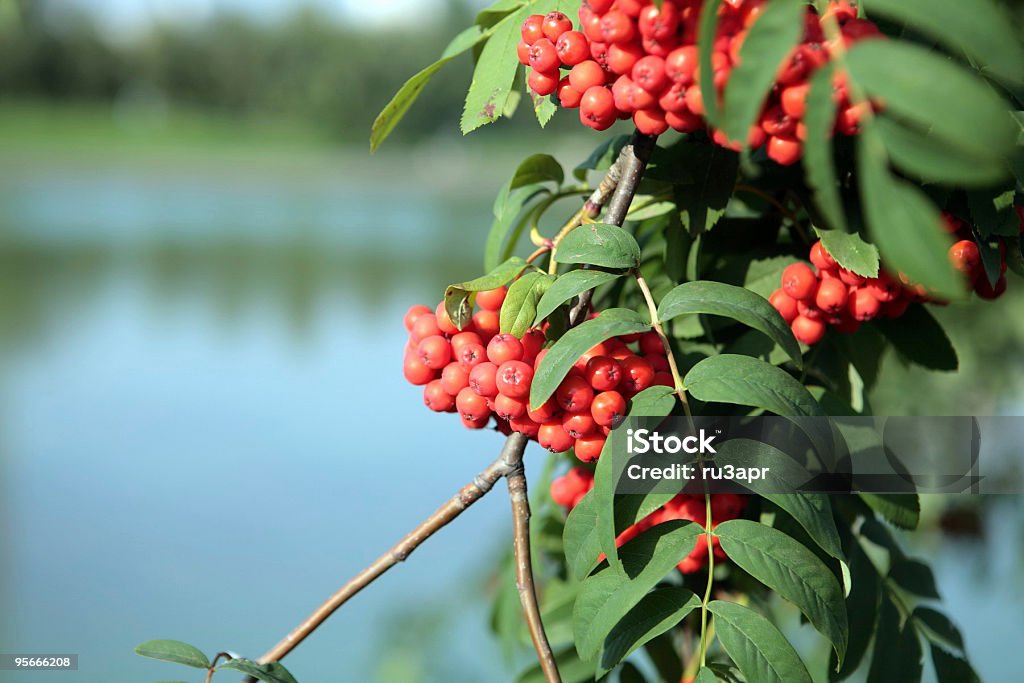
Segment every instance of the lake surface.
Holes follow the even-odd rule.
[[[477,275],[493,195],[508,169],[478,173],[482,158],[448,160],[481,201],[468,201],[419,163],[386,192],[370,180],[390,173],[371,164],[364,174],[341,162],[327,174],[222,162],[205,167],[104,163],[0,163],[0,578],[2,651],[80,653],[78,673],[0,675],[0,681],[139,681],[180,678],[186,670],[138,658],[131,648],[149,638],[180,638],[211,652],[226,649],[255,657],[279,639],[335,588],[388,547],[488,463],[501,445],[500,435],[465,431],[452,416],[430,414],[401,376],[402,314],[412,302],[436,303],[447,283]],[[506,497],[490,495],[336,615],[286,661],[301,681],[502,681],[515,675],[487,634],[489,569],[510,532]],[[946,607],[964,630],[977,667],[989,681],[1013,681],[1024,618],[1022,511],[1019,499],[1003,499],[986,519],[987,543],[925,540],[917,552],[933,557]],[[534,446],[528,457],[536,476],[544,454]]]

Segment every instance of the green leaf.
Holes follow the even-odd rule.
[[[857,233],[848,233],[831,230],[822,230],[816,229],[815,231],[828,253],[844,268],[864,277],[873,278],[878,276],[880,264],[878,249],[873,245],[866,242]]]
[[[615,162],[624,146],[628,143],[630,139],[628,135],[621,135],[607,140],[594,149],[588,158],[574,168],[573,174],[580,181],[586,180],[587,171],[594,170],[606,170]]]
[[[533,325],[538,325],[560,306],[578,295],[619,278],[621,274],[608,273],[603,271],[576,269],[559,276],[544,293],[537,306],[537,314]]]
[[[553,182],[556,186],[560,186],[564,179],[564,172],[561,166],[553,156],[546,154],[534,154],[520,163],[510,183],[510,188],[513,189],[536,183],[547,182]]]
[[[183,642],[172,640],[149,640],[135,647],[135,654],[145,657],[201,669],[206,669],[210,668],[210,662],[206,655],[196,647]]]
[[[866,40],[853,45],[846,57],[846,64],[854,81],[866,90],[869,96],[884,103],[884,115],[897,117],[908,124],[930,132],[937,142],[983,158],[1006,159],[1014,147],[1016,136],[1008,105],[981,79],[964,68],[926,48],[903,41],[891,40]]]
[[[605,639],[600,654],[596,677],[600,678],[637,649],[659,635],[666,632],[684,619],[688,614],[701,605],[701,600],[691,591],[685,588],[673,586],[658,587],[643,597],[614,627]]]
[[[746,680],[761,683],[810,683],[812,679],[800,657],[786,639],[773,624],[759,614],[739,604],[715,600],[709,603],[708,609],[716,616],[715,624],[718,637]]]
[[[917,494],[876,494],[862,491],[859,495],[870,508],[879,514],[890,523],[900,528],[911,530],[916,528],[919,522],[920,512],[920,504]]]
[[[559,108],[552,96],[541,97],[532,92],[530,94],[533,104],[535,116],[541,128],[545,128],[557,112]]]
[[[616,542],[618,531],[616,523],[615,497],[614,493],[615,477],[613,472],[612,439],[607,439],[603,447],[595,469],[594,485],[591,492],[597,514],[596,535],[599,547],[606,557],[610,567],[617,572],[622,569]]]
[[[852,588],[845,601],[849,622],[850,637],[845,659],[841,668],[836,667],[833,652],[832,667],[829,672],[830,680],[835,681],[847,679],[857,670],[867,651],[876,625],[881,594],[881,584],[878,572],[858,542],[854,539],[849,546],[850,569]]]
[[[530,267],[523,258],[513,257],[502,263],[486,274],[472,280],[447,286],[444,296],[445,309],[454,324],[460,328],[466,324],[471,316],[471,310],[468,305],[469,293],[494,289],[510,282],[519,276],[526,269]]]
[[[742,355],[725,354],[706,358],[695,365],[685,377],[684,384],[693,396],[703,401],[735,404],[759,408],[784,416],[819,416],[824,415],[820,407],[804,386],[784,371],[761,360]]]
[[[746,147],[750,129],[762,109],[766,96],[773,85],[780,66],[804,32],[805,1],[800,0],[777,0],[768,4],[750,27],[740,49],[739,62],[731,73],[725,90],[722,129],[731,140],[741,141]]]
[[[720,112],[717,91],[714,85],[714,72],[712,62],[712,56],[718,24],[718,12],[723,0],[706,0],[700,12],[698,27],[699,66],[699,76],[698,85],[702,93],[705,112],[704,117],[712,125],[719,126]]]
[[[660,681],[679,681],[683,675],[683,665],[680,654],[674,641],[670,634],[664,634],[655,638],[644,646],[645,653],[655,668]]]
[[[574,608],[573,621],[577,648],[583,658],[590,658],[597,655],[606,638],[613,629],[644,597],[660,581],[685,557],[692,551],[702,530],[700,526],[690,521],[675,520],[658,525],[626,543],[619,550],[622,566],[622,572],[610,566],[584,580]]]
[[[500,331],[520,338],[531,327],[536,316],[538,302],[546,289],[555,278],[544,273],[536,272],[530,272],[525,274],[513,283],[509,288],[500,311]]]
[[[967,661],[945,651],[940,647],[933,644],[930,648],[931,656],[935,670],[938,683],[980,683],[980,678]]]
[[[1024,72],[1020,69],[1024,62],[1024,51],[1014,30],[1014,20],[1001,6],[989,0],[976,0],[966,3],[961,0],[871,0],[865,4],[870,16],[882,16],[907,25],[953,50],[961,50],[978,63],[984,73],[992,75],[1006,83],[1019,86],[1024,84]]]
[[[599,537],[598,522],[597,497],[589,493],[571,510],[566,520],[563,532],[563,546],[568,568],[572,576],[578,580],[584,579],[598,563],[598,558],[601,552],[601,542]]]
[[[775,308],[764,298],[744,288],[712,281],[697,281],[680,284],[664,296],[658,308],[658,317],[663,323],[678,316],[690,314],[709,314],[723,316],[737,321],[765,334],[784,350],[799,368],[803,365],[800,348],[789,327]]]
[[[930,567],[926,564],[918,560],[902,559],[893,563],[888,572],[888,578],[905,590],[915,595],[926,598],[940,599],[934,575]]]
[[[868,683],[904,683],[921,680],[923,666],[921,645],[914,630],[909,623],[901,628],[899,612],[888,596],[882,598],[873,656],[867,678]]]
[[[843,593],[835,577],[816,555],[789,536],[771,527],[746,520],[738,519],[720,523],[714,533],[720,539],[722,547],[732,561],[756,579],[799,608],[817,630],[828,638],[834,646],[840,665],[845,655],[849,636]]]
[[[878,319],[877,327],[905,361],[933,370],[952,371],[958,370],[958,358],[955,349],[939,323],[923,305],[916,304],[909,307],[904,315],[896,319]]]
[[[924,633],[932,642],[961,651],[965,648],[963,638],[959,630],[951,620],[944,614],[936,610],[922,606],[918,606],[913,610],[912,617],[921,627]]]
[[[762,480],[745,483],[744,487],[768,499],[788,513],[826,553],[839,560],[845,559],[841,543],[832,513],[831,503],[828,495],[803,493],[776,493],[781,488],[796,489],[810,479],[810,474],[792,458],[776,448],[767,444],[747,439],[731,439],[719,445],[716,461],[746,468],[761,467],[770,467],[772,479],[770,483]]]
[[[476,64],[459,125],[464,135],[498,119],[504,111],[513,86],[519,63],[516,50],[517,43],[521,38],[520,30],[522,22],[530,12],[525,7],[505,17],[493,27],[491,36],[484,45]]]
[[[849,231],[844,211],[834,164],[833,136],[836,107],[833,97],[832,66],[826,65],[818,70],[812,78],[806,104],[805,119],[807,140],[804,147],[804,163],[807,183],[814,192],[814,202],[831,228],[845,232]]]
[[[626,309],[610,309],[603,312],[597,317],[586,321],[567,332],[550,348],[537,369],[531,386],[530,405],[536,407],[541,405],[552,395],[573,365],[584,352],[611,337],[648,331],[651,324],[634,311]]]
[[[693,683],[717,683],[717,679],[713,671],[709,668],[701,668],[693,680]]]
[[[947,254],[951,241],[943,226],[937,209],[918,189],[891,174],[887,168],[887,156],[883,142],[866,126],[862,132],[859,142],[858,161],[860,192],[871,240],[877,245],[889,269],[904,272],[912,280],[923,284],[943,296],[956,297],[963,295],[964,285],[959,274],[953,267]]]
[[[235,670],[245,674],[265,683],[297,683],[295,679],[284,666],[276,662],[261,664],[245,659],[232,659],[216,667],[216,671],[227,670]]]
[[[697,236],[713,228],[724,214],[737,182],[739,166],[739,154],[711,142],[678,144],[673,150],[682,156],[690,168],[699,170],[695,182],[675,186],[675,199],[681,211],[682,222],[692,236]]]
[[[674,388],[658,385],[643,390],[629,400],[627,415],[634,417],[664,417],[670,414],[676,404],[676,397]]]
[[[970,208],[972,222],[979,235],[985,240],[994,235],[1015,238],[1020,234],[1020,219],[1014,209],[1015,190],[1011,187],[1001,187],[993,189],[979,190],[968,193],[968,204]]]
[[[586,264],[615,269],[630,269],[638,267],[640,262],[640,248],[633,236],[622,228],[607,224],[593,223],[583,225],[570,232],[560,241],[555,254],[559,262],[570,264]]]
[[[469,50],[481,41],[486,35],[479,26],[471,26],[460,33],[451,41],[439,60],[423,69],[408,80],[385,106],[373,123],[371,131],[370,144],[371,151],[376,151],[405,115],[432,77],[444,66],[453,59]]]
[[[894,165],[909,175],[928,183],[940,183],[983,188],[1009,176],[1009,168],[1002,160],[975,155],[956,147],[949,146],[928,132],[908,127],[886,116],[880,116],[875,119],[874,124]]]

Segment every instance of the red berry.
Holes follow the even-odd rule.
[[[418,342],[428,337],[443,334],[437,322],[436,317],[432,312],[418,316],[413,323],[411,331],[411,336],[414,341]]]
[[[665,120],[673,130],[685,133],[690,133],[701,129],[703,125],[702,119],[687,109],[677,112],[666,111]]]
[[[802,157],[802,145],[797,139],[777,136],[773,136],[768,139],[767,152],[768,157],[780,165],[786,166],[795,164]]]
[[[829,254],[820,240],[812,246],[810,253],[810,260],[819,271],[834,270],[838,268],[838,264],[833,257]]]
[[[554,397],[551,397],[543,404],[539,408],[533,409],[528,406],[527,414],[530,419],[538,423],[542,423],[547,421],[553,417],[559,412],[559,408]]]
[[[977,271],[981,263],[981,255],[977,244],[971,240],[961,240],[954,244],[949,250],[949,258],[956,269],[966,274],[971,274]]]
[[[574,439],[591,433],[595,430],[597,426],[592,416],[589,412],[577,412],[563,414],[562,423],[564,428]]]
[[[560,73],[557,68],[549,72],[541,71],[536,69],[532,70],[527,79],[527,84],[531,90],[540,96],[547,96],[553,94],[558,88],[560,80]]]
[[[878,278],[870,279],[865,283],[865,289],[869,292],[882,303],[893,301],[898,298],[903,289],[901,284],[884,271],[880,273]]]
[[[798,315],[813,320],[824,320],[825,316],[824,312],[817,308],[816,304],[811,300],[806,301],[798,300],[797,305]]]
[[[569,73],[569,81],[573,88],[582,94],[592,87],[597,86],[603,86],[606,81],[606,73],[596,61],[590,60],[586,60],[574,66]]]
[[[561,78],[556,92],[560,103],[563,108],[571,109],[579,107],[583,95],[577,91],[570,83],[568,76]]]
[[[557,71],[560,64],[559,56],[553,42],[547,38],[543,38],[538,40],[530,46],[529,57],[529,63],[531,67],[537,71],[549,73]]]
[[[444,302],[440,302],[436,308],[435,313],[436,321],[441,332],[447,335],[453,335],[459,333],[459,329],[450,318],[445,307]]]
[[[574,453],[578,459],[584,462],[592,462],[598,459],[605,445],[606,437],[599,433],[595,433],[577,438],[574,447]]]
[[[685,97],[687,106],[690,112],[701,117],[704,113],[703,94],[700,87],[696,86],[687,88]]]
[[[485,310],[495,311],[499,311],[504,301],[507,292],[507,288],[503,286],[495,289],[477,292],[475,300],[476,305]]]
[[[472,318],[472,322],[482,339],[489,340],[493,335],[498,333],[500,325],[498,312],[489,310],[480,310],[475,313]]]
[[[460,332],[452,336],[450,341],[453,357],[457,360],[460,352],[467,344],[478,344],[482,345],[482,341],[479,335],[474,332],[467,331],[465,332]]]
[[[561,383],[556,391],[556,399],[559,406],[567,412],[578,412],[588,409],[594,396],[594,392],[588,381],[583,376],[576,374],[569,374]]]
[[[614,3],[614,0],[584,0],[584,5],[597,14],[604,14],[609,10]]]
[[[570,31],[565,32],[557,39],[556,46],[556,51],[562,64],[570,67],[575,66],[589,59],[590,55],[590,47],[589,42],[584,34],[578,31]]]
[[[465,416],[460,416],[463,426],[469,429],[482,429],[486,427],[489,421],[489,414],[481,418],[477,419],[470,419]]]
[[[411,354],[407,354],[403,364],[403,373],[407,381],[414,385],[425,385],[436,377],[436,371],[428,367],[415,356]]]
[[[514,418],[519,418],[527,414],[527,405],[525,401],[507,396],[499,393],[493,400],[493,408],[496,415],[501,418],[508,420]]]
[[[779,289],[774,292],[769,298],[769,302],[773,305],[787,323],[791,323],[798,315],[797,304],[796,300],[787,295],[783,290]]]
[[[468,343],[461,346],[456,355],[455,360],[465,369],[469,371],[486,361],[486,349],[480,344],[472,343]]]
[[[796,126],[796,120],[792,117],[784,112],[780,106],[774,106],[767,110],[760,119],[760,125],[764,133],[773,136],[793,136]]]
[[[432,336],[424,339],[417,345],[417,355],[421,362],[431,369],[440,370],[446,366],[451,360],[451,347],[447,339],[442,336]]]
[[[494,336],[487,345],[486,351],[488,360],[496,365],[500,365],[506,361],[515,360],[522,360],[524,355],[524,349],[521,341],[517,338],[510,334],[500,334]]]
[[[699,62],[699,51],[695,45],[687,45],[674,50],[665,58],[667,74],[672,81],[688,86],[693,83]]]
[[[633,66],[631,73],[632,80],[647,91],[657,96],[669,85],[670,81],[665,69],[665,60],[659,57],[649,55],[638,60]]]
[[[782,108],[788,115],[796,119],[802,119],[806,108],[806,101],[809,89],[809,84],[803,83],[788,87],[782,90],[780,99]]]
[[[535,438],[538,434],[539,424],[528,417],[510,418],[509,423],[512,430],[525,435],[530,438]]]
[[[663,2],[660,9],[656,6],[649,5],[641,10],[638,16],[638,29],[645,38],[651,38],[657,40],[667,40],[675,36],[679,23],[679,12],[677,7],[671,3]]]
[[[526,331],[521,339],[521,343],[524,350],[523,361],[529,363],[533,363],[541,351],[546,340],[543,331],[537,328],[531,328]]]
[[[613,427],[625,413],[626,409],[626,402],[623,396],[617,391],[606,391],[595,396],[591,404],[591,413],[595,421],[598,425],[606,427]]]
[[[588,361],[585,371],[585,377],[594,389],[600,392],[615,389],[618,385],[622,377],[622,371],[619,362],[607,356],[595,356]]]
[[[645,359],[638,356],[633,356],[626,359],[621,362],[623,377],[621,384],[626,393],[634,395],[653,385],[653,380],[655,372],[650,362]]]
[[[610,43],[623,43],[632,39],[636,33],[634,24],[628,15],[620,11],[613,10],[605,14],[601,17],[600,26],[603,42]]]
[[[413,326],[418,318],[424,315],[432,313],[430,308],[421,304],[410,306],[403,319],[403,323],[407,331],[412,331]]]
[[[634,43],[611,43],[607,50],[607,67],[613,73],[622,75],[630,73],[637,61],[645,55],[641,46]]]
[[[496,376],[496,385],[499,392],[513,398],[524,398],[528,396],[534,372],[531,366],[521,361],[507,361],[499,365]]]
[[[792,321],[791,328],[793,333],[797,340],[809,346],[818,343],[824,337],[826,326],[824,322],[819,320],[814,320],[800,315]]]
[[[543,23],[544,25],[544,16],[539,14],[529,15],[522,25],[521,30],[522,39],[529,45],[533,45],[537,41],[544,38]]]
[[[842,281],[835,279],[826,279],[820,282],[815,299],[815,303],[818,308],[827,313],[837,313],[846,307],[848,299],[848,293],[847,286]]]
[[[478,394],[468,386],[460,391],[456,397],[455,404],[459,413],[464,419],[474,421],[480,420],[488,417],[490,413],[486,398]]]
[[[457,395],[461,389],[469,385],[469,372],[464,367],[457,363],[453,362],[446,366],[442,371],[440,380],[445,391],[449,394],[453,396]]]
[[[868,290],[863,288],[857,288],[849,298],[848,310],[852,318],[858,321],[867,321],[876,317],[879,313],[881,308],[881,304],[877,298]]]
[[[580,113],[581,121],[586,125],[597,130],[604,130],[611,126],[616,120],[613,96],[609,90],[601,86],[593,86],[585,92],[580,104]]]
[[[790,297],[799,301],[813,299],[818,286],[818,279],[810,267],[803,263],[793,263],[783,271],[781,283],[783,291]]]
[[[647,135],[657,136],[668,130],[669,126],[666,120],[664,111],[655,106],[654,108],[644,109],[636,111],[633,115],[633,120],[636,127],[639,132]]]
[[[562,12],[554,11],[547,14],[544,18],[542,29],[544,35],[553,42],[558,40],[563,34],[572,29],[572,21]]]
[[[424,388],[424,404],[431,410],[437,412],[445,412],[450,410],[455,404],[455,398],[445,390],[441,380],[431,380]]]
[[[495,397],[498,393],[496,381],[496,376],[497,366],[489,362],[481,362],[468,373],[468,386],[476,393],[484,397],[491,398]]]
[[[543,423],[539,428],[537,436],[538,443],[543,447],[553,452],[563,452],[572,448],[574,441],[573,437],[566,432],[559,420],[553,420]]]
[[[839,279],[845,284],[855,286],[862,286],[866,283],[867,279],[847,269],[840,267],[838,270]]]
[[[646,355],[666,355],[666,351],[661,339],[655,331],[649,331],[642,334],[639,340],[639,347],[641,352]]]
[[[521,64],[525,65],[529,65],[529,53],[530,45],[523,40],[521,40],[517,45],[517,56]]]

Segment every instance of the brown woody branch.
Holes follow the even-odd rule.
[[[532,565],[530,531],[529,521],[531,514],[527,493],[527,483],[523,464],[521,461],[506,477],[512,509],[514,535],[513,542],[517,588],[531,638],[535,648],[541,668],[547,683],[562,683],[555,658],[546,635],[539,607]]]

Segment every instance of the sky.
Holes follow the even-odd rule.
[[[221,10],[244,11],[256,16],[271,19],[294,10],[300,3],[296,0],[64,0],[93,12],[104,28],[116,34],[130,34],[149,25],[154,20],[190,21],[203,19]],[[341,19],[379,24],[390,22],[412,23],[420,20],[431,11],[443,5],[445,0],[317,0],[303,0],[306,4],[322,8]]]

